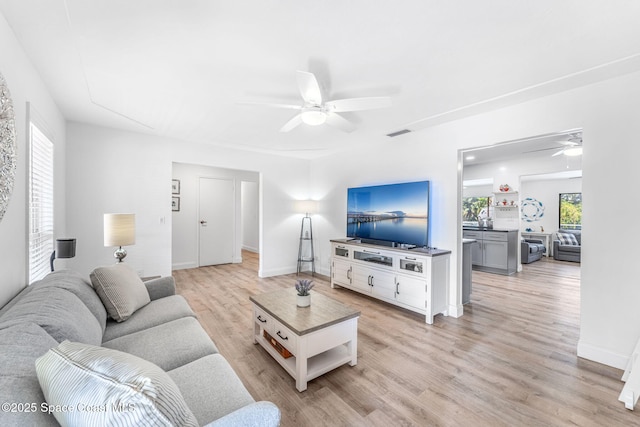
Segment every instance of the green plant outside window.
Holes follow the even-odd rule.
[[[565,229],[582,230],[582,193],[559,193],[559,228]]]
[[[480,219],[491,217],[491,197],[464,197],[462,200],[462,211],[463,224],[470,225],[476,225]]]

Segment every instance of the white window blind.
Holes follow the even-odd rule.
[[[30,127],[29,211],[29,284],[42,278],[50,271],[50,256],[54,249],[53,238],[54,234],[53,185],[53,142],[31,122]]]

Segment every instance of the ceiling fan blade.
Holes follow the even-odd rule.
[[[556,142],[564,146],[575,146],[579,145],[579,143],[575,141],[569,140],[561,140]]]
[[[280,130],[280,132],[288,132],[296,127],[302,123],[302,115],[298,114],[288,121]]]
[[[306,103],[314,105],[322,105],[322,96],[319,84],[314,74],[309,72],[301,71],[297,71],[297,80],[300,92],[302,97]]]
[[[341,130],[345,132],[349,133],[355,130],[355,126],[350,122],[341,116],[337,114],[333,113],[328,113],[326,123],[331,126]]]
[[[286,104],[274,103],[258,102],[246,101],[248,102],[243,101],[238,103],[240,104],[245,105],[254,105],[271,107],[289,109],[298,109],[298,110],[302,107],[299,105]]]
[[[391,97],[366,97],[364,98],[356,98],[336,100],[327,102],[325,105],[329,111],[336,112],[342,112],[357,111],[390,107],[391,105]]]

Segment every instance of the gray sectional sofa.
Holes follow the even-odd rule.
[[[175,285],[172,276],[145,282],[150,301],[130,315],[126,320],[117,322],[109,318],[104,304],[89,280],[72,271],[57,271],[26,288],[0,310],[0,402],[3,406],[0,416],[0,426],[46,426],[58,424],[45,400],[35,363],[38,358],[66,341],[116,350],[151,362],[163,370],[174,382],[199,425],[224,426],[278,426],[281,412],[272,402],[256,402],[201,326],[184,298],[175,294]]]

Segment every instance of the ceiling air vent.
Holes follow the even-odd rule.
[[[402,130],[401,130],[387,134],[388,137],[394,137],[405,134],[410,132],[412,131],[408,129],[404,129]]]

